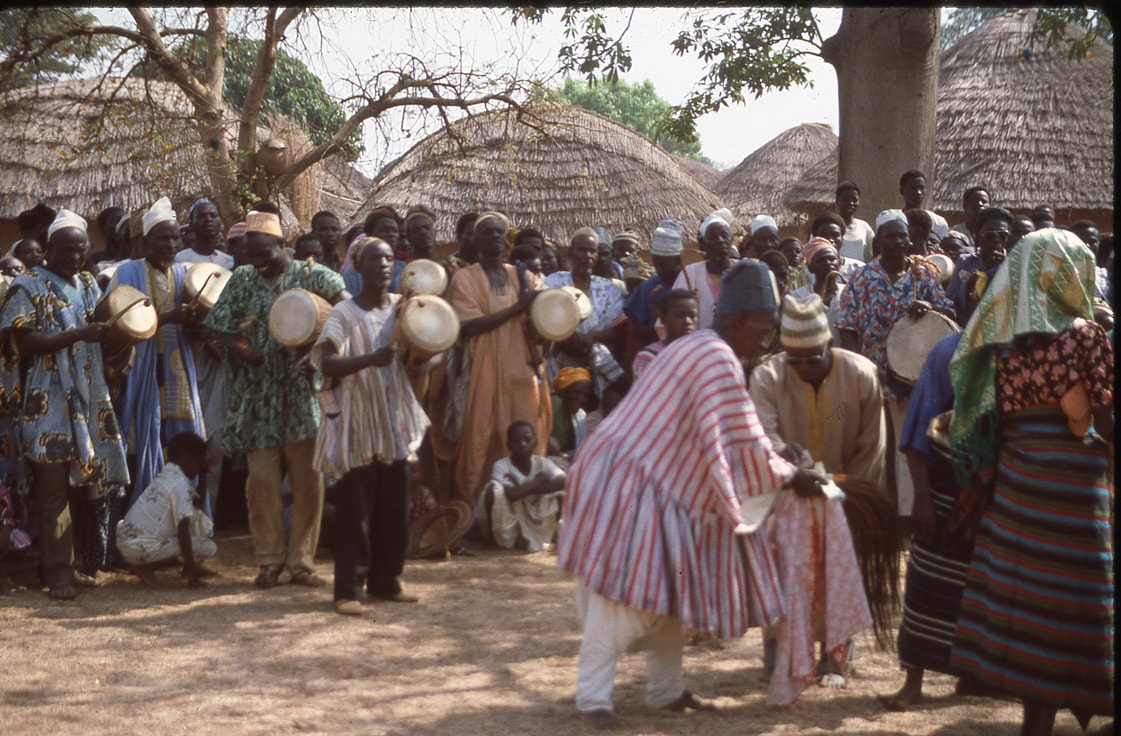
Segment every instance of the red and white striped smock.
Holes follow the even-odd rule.
[[[622,402],[581,445],[568,477],[558,549],[558,566],[578,576],[594,592],[634,609],[677,618],[686,629],[711,632],[721,638],[740,637],[750,625],[771,624],[781,613],[783,604],[774,562],[762,528],[747,536],[736,536],[733,530],[742,520],[740,499],[780,488],[794,476],[795,468],[775,453],[759,422],[747,390],[743,367],[728,344],[711,330],[701,330],[676,340],[653,361]]]

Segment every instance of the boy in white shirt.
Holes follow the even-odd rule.
[[[510,424],[507,430],[507,446],[511,455],[494,463],[490,480],[480,496],[476,510],[476,520],[486,536],[492,537],[498,546],[508,549],[522,546],[532,552],[551,548],[553,538],[559,524],[566,474],[549,458],[532,454],[538,440],[533,425],[524,421],[517,421]]]
[[[166,446],[168,462],[136,500],[117,527],[117,545],[122,555],[147,587],[159,587],[153,572],[165,561],[179,556],[183,561],[182,575],[187,577],[190,588],[202,586],[201,577],[215,574],[201,566],[201,560],[216,555],[216,543],[209,537],[214,526],[201,510],[202,500],[205,496],[208,465],[205,441],[194,432],[183,432],[172,438]],[[197,490],[192,486],[191,478],[199,478]]]

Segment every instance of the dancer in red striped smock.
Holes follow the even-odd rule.
[[[791,485],[802,495],[820,494],[821,474],[797,469],[773,451],[748,396],[741,359],[752,357],[776,330],[778,301],[774,280],[765,264],[745,258],[725,274],[713,328],[687,335],[665,349],[632,391],[581,447],[570,472],[558,546],[559,566],[577,576],[577,605],[585,622],[578,667],[576,707],[597,728],[614,724],[611,698],[617,658],[628,649],[647,649],[647,705],[675,710],[712,708],[711,704],[684,689],[682,675],[683,629],[708,632],[724,638],[741,636],[750,625],[771,624],[782,611],[781,596],[767,544],[761,532],[748,533],[741,505],[745,498]]]

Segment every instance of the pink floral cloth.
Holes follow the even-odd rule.
[[[1011,351],[1006,355],[998,354],[996,365],[997,379],[996,383],[997,401],[1001,415],[1006,415],[1024,408],[1057,404],[1065,393],[1075,386],[1078,381],[1085,380],[1091,406],[1095,408],[1111,404],[1114,378],[1113,350],[1102,325],[1083,319],[1078,319],[1051,341],[1038,344],[1032,350]]]
[[[822,498],[799,498],[791,491],[784,491],[778,500],[773,518],[773,539],[776,545],[776,562],[787,614],[777,625],[777,647],[775,667],[769,686],[767,704],[784,706],[793,703],[805,688],[817,681],[814,641],[823,641],[827,652],[843,651],[846,639],[872,626],[872,616],[867,602],[851,537],[841,501]]]

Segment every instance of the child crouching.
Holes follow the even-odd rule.
[[[117,545],[124,558],[147,586],[158,587],[153,571],[166,561],[178,557],[183,561],[182,573],[192,588],[202,586],[201,576],[214,574],[201,566],[201,560],[216,555],[216,544],[209,537],[214,526],[201,510],[202,499],[205,495],[208,464],[206,442],[194,432],[184,432],[172,437],[166,448],[168,462],[136,500],[117,527]],[[199,477],[197,492],[190,483],[193,477]]]
[[[517,547],[529,551],[537,551],[550,548],[560,517],[566,474],[548,457],[533,455],[538,440],[533,425],[524,421],[516,421],[509,426],[507,432],[507,447],[512,455],[495,462],[490,480],[481,494],[476,511],[476,521],[486,536],[491,537],[498,546],[509,549]]]

